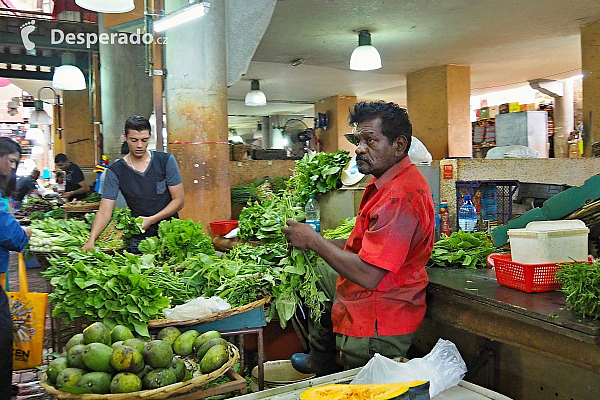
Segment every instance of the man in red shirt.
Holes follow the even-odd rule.
[[[423,319],[426,311],[425,292],[428,281],[425,265],[431,255],[434,238],[434,207],[429,187],[424,177],[407,157],[412,135],[412,128],[406,110],[393,103],[378,102],[357,102],[349,116],[350,125],[355,127],[356,161],[360,172],[374,176],[365,189],[354,228],[348,240],[325,240],[308,225],[292,221],[282,230],[293,247],[314,250],[325,261],[317,265],[321,288],[332,302],[331,310],[322,315],[320,323],[310,322],[309,327],[311,350],[309,354],[295,354],[292,358],[293,367],[302,372],[323,375],[335,372],[340,368],[335,362],[336,348],[340,350],[340,360],[345,368],[362,367],[376,352],[388,357],[405,356],[413,336]]]

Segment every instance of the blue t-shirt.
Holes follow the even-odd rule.
[[[24,248],[28,241],[27,235],[23,229],[16,220],[13,215],[9,213],[3,202],[0,202],[0,273],[4,273],[8,270],[9,256],[9,251],[20,251]]]
[[[112,200],[116,200],[120,191],[119,181],[117,176],[111,169],[107,168],[103,173],[103,176],[100,189],[100,193],[103,199],[104,198]],[[182,179],[178,167],[177,163],[173,155],[168,154],[168,159],[166,165],[165,176],[166,186],[174,186],[182,183]],[[150,169],[150,164],[144,174],[134,170],[127,165],[132,171],[143,177]],[[152,158],[151,163],[155,161],[154,152],[151,152]]]

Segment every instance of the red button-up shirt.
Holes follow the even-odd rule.
[[[339,275],[337,282],[338,299],[333,305],[331,314],[335,332],[354,337],[373,337],[377,328],[378,335],[399,335],[415,332],[423,319],[426,311],[425,292],[428,281],[425,266],[431,255],[434,238],[434,206],[428,183],[407,156],[377,179],[372,179],[366,187],[361,203],[355,226],[345,246],[345,250],[357,254],[363,261],[388,271],[375,290],[368,290]]]

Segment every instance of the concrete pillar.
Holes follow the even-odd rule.
[[[331,153],[341,150],[345,150],[349,151],[351,155],[354,155],[355,146],[348,142],[343,135],[352,132],[352,128],[348,124],[349,111],[357,101],[356,96],[347,96],[337,95],[318,101],[315,105],[315,113],[327,113],[328,125],[327,130],[317,129],[317,135],[322,145],[322,152]]]
[[[89,97],[88,90],[79,90],[77,91],[63,91],[63,106],[61,111],[62,115],[63,141],[66,154],[71,161],[81,166],[91,166],[95,165],[95,155],[94,146],[93,127],[90,121]]]
[[[202,222],[206,229],[211,221],[229,219],[231,210],[230,201],[227,106],[226,41],[225,0],[213,0],[208,13],[203,17],[166,31],[167,44],[166,49],[166,96],[168,143],[168,151],[174,155],[181,171],[185,192],[185,205],[179,216]],[[173,0],[165,2],[167,14],[182,8],[188,4],[188,0]]]
[[[584,156],[591,157],[591,143],[595,142],[600,140],[600,53],[598,50],[600,47],[600,21],[597,21],[581,28],[581,41],[583,84],[583,113],[584,135]]]
[[[271,118],[268,116],[263,116],[261,120],[262,131],[262,135],[261,146],[264,149],[268,149],[272,148],[272,135]]]
[[[120,151],[124,125],[127,118],[133,115],[139,115],[149,118],[153,108],[152,78],[145,73],[145,50],[143,44],[104,44],[99,44],[100,52],[100,79],[102,92],[101,99],[102,119],[103,151],[111,161],[120,157]],[[99,12],[98,34],[116,32],[106,27],[103,20],[104,15]]]
[[[470,66],[445,65],[410,73],[407,77],[407,108],[413,127],[413,134],[423,142],[435,161],[449,156],[454,157],[472,157],[472,136],[470,118]]]
[[[554,126],[555,128],[553,137],[554,145],[554,158],[569,158],[568,139],[570,132],[574,130],[574,112],[573,89],[573,84],[572,80],[568,79],[562,82],[563,89],[562,96],[554,96]]]

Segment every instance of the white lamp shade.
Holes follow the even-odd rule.
[[[245,105],[250,106],[263,106],[267,104],[267,100],[265,95],[262,91],[258,90],[252,90],[247,93],[247,94],[245,98]]]
[[[44,133],[41,129],[37,128],[29,128],[27,132],[26,133],[25,139],[33,141],[37,143],[44,143],[45,141],[45,137]]]
[[[363,71],[373,70],[378,69],[382,67],[381,59],[380,55],[378,51],[374,46],[370,45],[362,45],[355,48],[351,56],[350,61],[350,69],[354,70]]]
[[[76,5],[82,8],[97,12],[108,13],[121,13],[130,11],[135,9],[134,0],[75,0]]]
[[[44,152],[44,150],[42,146],[36,145],[37,146],[33,146],[31,150],[31,157],[35,159],[39,158]]]
[[[64,90],[81,90],[86,89],[86,85],[85,78],[82,71],[77,67],[73,65],[61,65],[60,67],[56,68],[53,77],[52,86],[57,89]]]
[[[29,119],[29,123],[33,125],[51,125],[53,121],[52,122],[52,118],[48,115],[46,111],[42,110],[37,110],[32,112],[30,117]]]

